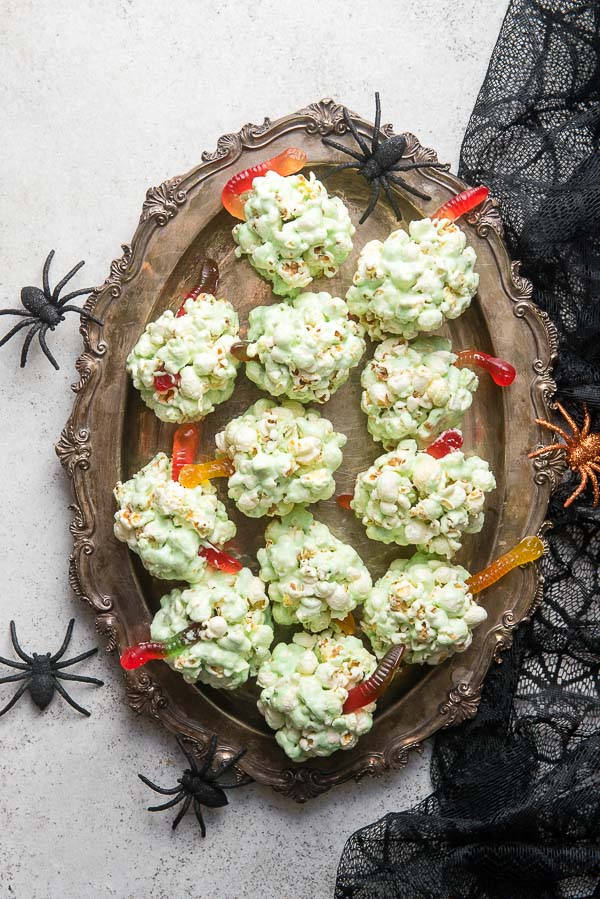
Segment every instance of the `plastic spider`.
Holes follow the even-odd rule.
[[[359,133],[350,116],[348,109],[344,106],[343,113],[344,122],[360,148],[360,153],[328,137],[323,137],[321,141],[358,161],[336,165],[328,172],[328,176],[338,171],[355,167],[373,188],[369,203],[359,221],[360,224],[364,223],[375,207],[382,187],[398,220],[402,220],[402,214],[399,209],[389,182],[402,186],[408,192],[424,200],[431,200],[430,196],[415,188],[397,173],[422,168],[445,168],[445,164],[429,162],[417,163],[402,159],[408,142],[403,134],[383,139],[380,131],[381,111],[379,92],[375,92],[376,111],[374,128],[370,149],[365,138]]]
[[[98,652],[97,647],[65,661],[59,662],[66,651],[71,639],[75,620],[71,619],[69,623],[64,641],[58,652],[53,655],[49,653],[30,656],[23,651],[18,642],[14,620],[9,623],[12,643],[17,654],[23,661],[22,663],[0,657],[0,663],[20,670],[22,673],[0,678],[0,684],[10,682],[25,681],[14,694],[12,698],[0,712],[0,716],[9,711],[17,702],[26,690],[29,690],[32,700],[42,710],[48,706],[56,691],[75,709],[82,714],[89,717],[91,713],[76,702],[66,691],[59,680],[83,682],[103,686],[103,681],[90,677],[65,673],[62,670],[92,656]]]
[[[202,813],[202,806],[213,808],[225,806],[229,803],[224,790],[245,785],[251,781],[248,777],[242,781],[228,784],[221,783],[219,778],[239,760],[246,751],[245,748],[219,766],[216,771],[210,769],[215,755],[217,744],[217,735],[211,738],[207,753],[200,769],[195,758],[186,749],[181,739],[177,736],[177,741],[190,766],[178,780],[178,786],[169,789],[160,787],[142,775],[137,774],[141,781],[156,792],[165,795],[174,795],[174,798],[158,806],[149,807],[148,811],[161,811],[169,809],[183,801],[183,804],[172,824],[172,829],[175,830],[193,802],[195,814],[201,829],[202,837],[206,837],[206,829]]]
[[[581,479],[579,484],[564,504],[565,509],[571,505],[585,490],[589,482],[591,482],[594,498],[593,507],[597,508],[600,502],[600,490],[597,474],[600,470],[600,433],[590,433],[590,415],[586,404],[584,404],[584,418],[581,430],[561,404],[557,403],[557,408],[571,428],[571,436],[559,426],[542,419],[534,419],[537,423],[557,433],[564,439],[565,443],[555,443],[544,446],[529,454],[529,458],[533,458],[553,450],[564,450],[568,466],[580,475]]]
[[[29,326],[29,330],[23,344],[20,364],[22,368],[25,366],[30,345],[36,333],[42,350],[52,365],[58,370],[59,366],[46,344],[46,334],[48,330],[54,331],[57,325],[63,321],[65,312],[73,312],[102,326],[103,322],[96,318],[90,313],[75,306],[67,305],[68,301],[78,296],[91,293],[95,288],[84,288],[74,291],[59,299],[60,292],[85,263],[81,261],[70,270],[57,284],[51,293],[49,283],[49,269],[55,251],[51,250],[44,264],[43,271],[43,289],[32,286],[21,288],[21,303],[25,309],[0,309],[0,315],[15,315],[24,317],[24,321],[17,323],[0,341],[0,347],[6,343],[20,330]]]

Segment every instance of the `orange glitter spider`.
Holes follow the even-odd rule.
[[[586,404],[584,404],[584,420],[581,430],[562,405],[557,403],[557,408],[571,428],[571,436],[560,427],[545,420],[535,419],[537,423],[557,433],[564,439],[564,443],[554,443],[543,447],[529,454],[529,458],[534,458],[552,450],[560,449],[564,450],[567,463],[571,469],[581,475],[581,480],[579,484],[564,504],[565,509],[571,505],[584,491],[590,482],[592,486],[594,499],[593,505],[596,509],[600,502],[600,488],[597,475],[600,471],[600,433],[590,433],[590,415]]]

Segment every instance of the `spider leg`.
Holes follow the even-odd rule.
[[[600,488],[597,476],[594,470],[587,464],[584,469],[588,475],[592,485],[594,498],[593,507],[597,508],[600,502]]]
[[[88,683],[100,686],[104,685],[103,681],[99,679],[87,676],[62,673],[57,672],[53,675],[63,680],[75,681],[79,682]]]
[[[566,447],[564,443],[556,443],[554,444],[546,445],[535,451],[528,454],[528,458],[532,459],[545,453],[554,450],[561,449],[566,451]]]
[[[90,657],[94,655],[98,652],[98,648],[96,647],[77,656],[62,662],[53,666],[56,670],[60,670],[64,668],[69,667]]]
[[[11,682],[18,681],[31,677],[31,672],[27,672],[8,676],[0,678],[0,684]]]
[[[61,307],[61,312],[65,312],[72,311],[77,313],[82,317],[93,321],[99,325],[103,327],[103,322],[85,310],[74,306],[66,305]]]
[[[209,769],[214,757],[218,740],[217,735],[213,735],[210,740],[209,747],[205,756],[202,766],[198,772],[198,776],[203,777]]]
[[[36,319],[32,317],[28,317],[13,327],[0,341],[0,347],[7,343],[10,338],[23,328],[33,325],[37,323]]]
[[[535,418],[535,422],[559,434],[564,439],[568,446],[571,446],[573,441],[571,436],[567,434],[565,430],[554,424],[545,420]]]
[[[354,163],[343,163],[329,168],[326,172],[321,174],[320,177],[322,180],[328,178],[332,176],[340,171],[345,170],[351,168],[355,168],[360,169],[363,164],[356,162]]]
[[[56,304],[57,307],[60,308],[64,306],[68,301],[76,297],[93,292],[95,288],[83,288],[76,291],[70,293],[62,297]]]
[[[29,680],[27,680],[15,693],[11,699],[4,708],[0,712],[0,716],[4,715],[7,712],[13,707],[23,694],[29,687]]]
[[[594,461],[591,461],[587,463],[587,467],[593,470],[594,471],[600,472],[600,464]]]
[[[210,783],[224,790],[228,791],[231,789],[240,787],[247,786],[251,783],[251,778],[247,775],[247,779],[239,782],[231,783],[222,783],[216,780],[211,780]]]
[[[189,808],[193,798],[193,797],[190,793],[186,798],[182,806],[174,820],[172,824],[172,829],[175,830],[184,816],[187,812]]]
[[[366,209],[359,220],[359,224],[363,224],[372,212],[375,207],[379,197],[380,189],[380,182],[379,178],[374,178],[372,182],[372,191],[370,200]]]
[[[212,782],[215,782],[215,778],[219,778],[236,763],[246,752],[246,748],[244,747],[237,753],[229,759],[223,763],[223,765],[216,771]],[[238,786],[242,784],[235,784],[232,786]]]
[[[199,772],[198,766],[195,758],[185,747],[181,738],[177,735],[176,740],[182,752],[186,758],[194,774],[198,774]]]
[[[80,705],[71,697],[60,683],[60,682],[55,679],[53,680],[56,689],[69,705],[70,705],[76,710],[87,717],[88,717],[92,714],[89,711]]]
[[[556,403],[557,408],[561,413],[571,428],[574,438],[578,438],[580,434],[579,428],[574,420],[560,403]]]
[[[201,809],[201,805],[198,799],[194,797],[194,808],[196,816],[201,828],[202,837],[206,837],[206,828]]]
[[[14,668],[21,670],[29,670],[30,666],[26,664],[21,663],[1,657],[0,658],[0,663],[8,666]]]
[[[584,438],[588,436],[590,429],[591,420],[589,411],[586,403],[584,403],[584,418],[583,425],[581,433],[581,438]]]
[[[393,172],[406,171],[425,168],[445,168],[446,164],[442,163],[427,162],[425,163],[409,163],[405,164],[400,162],[390,168],[389,171]]]
[[[432,198],[423,192],[413,187],[404,179],[397,175],[387,174],[388,180],[403,187],[408,192],[424,200],[429,200]]]
[[[47,299],[51,301],[51,293],[49,283],[49,271],[51,263],[55,253],[56,252],[52,249],[49,253],[45,261],[43,269],[43,291]]]
[[[63,656],[66,651],[71,640],[75,622],[75,618],[71,618],[69,622],[63,642],[59,649],[56,653],[51,656],[50,661],[55,662],[59,660]]]
[[[356,141],[367,158],[371,155],[369,148],[364,138],[359,133],[350,116],[348,109],[344,106],[343,113],[344,121]]]
[[[45,335],[49,327],[50,326],[44,325],[38,333],[39,342],[43,352],[56,370],[59,370],[59,366],[57,362],[48,347],[46,342]]]
[[[327,137],[323,137],[322,142],[327,145],[340,151],[352,157],[362,163],[365,161],[363,156],[362,156],[356,151],[342,144]]]
[[[33,658],[24,652],[19,643],[16,632],[16,628],[14,620],[10,620],[10,626],[11,642],[18,656],[24,661],[29,663],[29,664],[33,663]]]
[[[29,348],[35,335],[43,325],[39,322],[32,326],[27,335],[23,344],[21,354],[20,367],[24,368],[26,364]]]
[[[147,811],[160,811],[167,810],[173,807],[183,800],[185,796],[184,790],[180,790],[177,796],[170,800],[158,806],[148,807]]]
[[[588,473],[584,470],[582,470],[581,477],[581,482],[564,504],[564,508],[568,508],[584,491],[588,483],[589,478]]]
[[[56,285],[52,294],[52,301],[55,305],[58,300],[60,292],[69,280],[81,269],[85,262],[82,260],[73,267]]]
[[[375,102],[376,110],[374,128],[371,146],[373,155],[375,153],[379,145],[380,132],[381,110],[380,97],[379,92],[375,92]]]
[[[390,187],[386,176],[381,176],[381,182],[389,202],[396,216],[397,220],[402,220],[403,216],[397,204],[396,198],[393,193]]]
[[[24,317],[31,317],[31,312],[21,309],[4,309],[0,311],[0,315],[16,315]]]
[[[170,795],[182,792],[181,784],[174,788],[163,788],[155,784],[148,779],[144,775],[138,774],[139,779],[146,785],[158,793],[166,795]]]

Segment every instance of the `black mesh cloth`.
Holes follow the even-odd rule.
[[[338,870],[335,899],[488,899],[537,899],[600,896],[600,613],[599,609],[600,517],[587,494],[567,510],[562,506],[579,479],[572,473],[552,498],[549,516],[556,524],[548,535],[549,551],[543,561],[544,600],[529,625],[518,630],[513,647],[489,674],[477,717],[463,726],[440,733],[436,739],[431,768],[434,792],[414,810],[391,813],[353,835],[346,844]],[[550,0],[512,0],[462,145],[460,174],[469,184],[486,184],[500,201],[511,255],[523,261],[522,272],[534,283],[534,299],[553,318],[561,338],[556,374],[559,398],[581,422],[581,399],[590,403],[594,430],[600,430],[600,42],[599,37],[600,1]]]

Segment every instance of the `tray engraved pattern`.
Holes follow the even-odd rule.
[[[342,159],[340,154],[320,142],[329,133],[350,144],[340,105],[327,98],[273,122],[268,119],[219,138],[215,151],[202,153],[202,163],[182,177],[173,178],[147,192],[137,230],[103,284],[92,293],[85,304],[105,321],[104,330],[82,322],[84,350],[76,364],[79,380],[72,387],[76,395],[73,410],[55,449],[72,483],[74,497],[69,580],[74,592],[94,609],[97,629],[110,653],[144,636],[163,587],[150,579],[130,552],[112,536],[113,486],[117,479],[128,477],[159,449],[168,449],[172,429],[162,424],[140,403],[127,379],[123,360],[148,321],[173,304],[191,283],[199,257],[210,252],[221,265],[223,291],[244,316],[254,304],[274,301],[267,286],[244,262],[235,261],[230,233],[232,222],[220,207],[220,190],[232,173],[281,152],[287,146],[302,146],[314,170]],[[541,580],[536,565],[515,571],[483,596],[489,619],[476,631],[471,649],[436,668],[409,671],[380,705],[373,728],[353,750],[299,764],[289,762],[253,706],[256,690],[237,690],[235,695],[189,685],[160,662],[125,674],[128,703],[135,712],[147,714],[187,739],[201,757],[213,732],[218,734],[221,755],[248,748],[236,773],[240,780],[252,778],[301,803],[343,782],[402,767],[431,733],[476,715],[487,667],[511,644],[513,629],[526,619],[541,596]],[[548,319],[531,301],[532,286],[508,258],[497,201],[490,199],[463,224],[478,255],[480,290],[469,311],[447,329],[459,348],[473,345],[513,360],[519,375],[511,389],[500,392],[483,379],[464,424],[465,447],[491,460],[499,486],[488,502],[485,531],[467,541],[458,559],[475,571],[520,538],[543,529],[549,494],[565,470],[560,454],[528,461],[525,452],[543,440],[533,417],[552,418],[552,363],[557,351],[556,333]],[[351,418],[348,396],[357,407],[360,367],[351,380],[321,411],[349,435],[344,467],[336,475],[339,491],[349,488],[358,470],[383,450],[370,442],[358,409],[346,429],[341,422]],[[358,522],[343,519],[333,500],[315,506],[315,514],[368,559],[373,575],[378,577],[392,558],[409,552],[369,543]],[[447,168],[406,173],[414,185],[431,194],[432,199],[419,207],[398,194],[406,218],[422,217],[464,186]],[[395,225],[391,210],[382,202],[355,237],[355,252],[332,283],[318,282],[308,288],[344,295],[358,252],[367,239],[384,238]],[[257,397],[259,393],[240,374],[235,395],[206,420],[206,453],[215,431]],[[362,178],[345,173],[332,177],[329,189],[343,197],[356,221],[370,190]],[[416,161],[438,161],[435,152],[407,133],[406,156]],[[266,520],[246,521],[244,528],[255,552]],[[355,116],[358,131],[370,138],[373,125]]]

